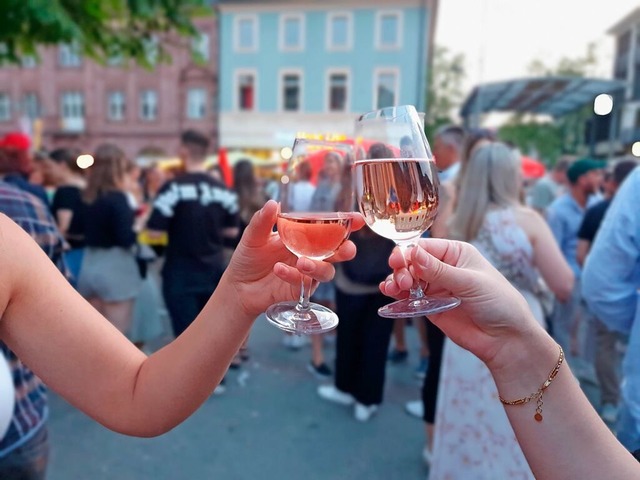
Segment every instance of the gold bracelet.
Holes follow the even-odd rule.
[[[559,358],[556,365],[550,373],[547,379],[537,391],[526,397],[511,401],[506,400],[499,395],[500,401],[505,405],[522,405],[528,403],[535,398],[536,401],[536,412],[533,418],[540,423],[543,419],[542,412],[543,401],[542,398],[544,392],[549,386],[553,380],[557,375],[560,368],[564,360],[564,353],[562,348],[559,344]]]

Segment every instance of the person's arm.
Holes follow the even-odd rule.
[[[456,295],[463,302],[455,309],[429,317],[451,340],[470,351],[487,364],[494,378],[500,395],[507,400],[523,398],[537,391],[547,379],[559,358],[559,347],[534,319],[524,298],[470,244],[437,239],[422,239],[409,255],[409,271],[401,253],[397,248],[388,260],[395,273],[379,286],[382,292],[396,298],[405,298],[414,282],[413,275],[426,283],[426,295]],[[535,421],[536,401],[504,408],[531,469],[538,480],[574,479],[579,480],[623,480],[640,477],[640,465],[616,439],[599,417],[581,390],[565,361],[543,395],[542,422]]]
[[[576,251],[576,258],[579,265],[583,267],[585,262],[591,246],[591,241],[579,238],[578,241]]]
[[[136,241],[136,234],[134,230],[135,217],[135,213],[130,204],[125,193],[121,192],[110,197],[112,203],[109,207],[111,208],[111,217],[113,224],[113,228],[115,245],[125,248],[131,247]]]
[[[564,257],[549,227],[541,216],[535,211],[525,207],[516,210],[516,218],[520,226],[524,229],[531,241],[534,255],[534,262],[546,284],[562,303],[570,298],[574,284],[574,274]]]
[[[272,229],[276,219],[277,204],[270,201],[252,220],[216,290],[203,310],[189,328],[172,343],[147,358],[72,288],[27,234],[4,216],[0,216],[0,310],[0,337],[43,381],[73,404],[110,429],[130,435],[151,436],[166,432],[190,415],[211,393],[224,374],[231,359],[241,345],[256,317],[273,302],[298,299],[302,271],[316,280],[327,281],[333,276],[334,268],[330,263],[297,258],[287,250]],[[334,256],[335,262],[353,258],[356,250],[351,242],[345,242]],[[354,224],[355,230],[363,225],[362,218]]]
[[[583,296],[592,312],[611,329],[626,333],[631,329],[638,303],[638,289],[640,285],[640,217],[638,210],[640,203],[640,169],[636,169],[625,181],[613,200],[607,212],[593,244],[583,270],[582,279],[582,290]]]

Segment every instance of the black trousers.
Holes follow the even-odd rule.
[[[427,340],[429,351],[429,362],[427,371],[423,382],[422,391],[422,399],[424,410],[423,418],[426,423],[434,424],[435,420],[437,398],[443,348],[445,337],[443,332],[425,317],[422,320],[426,322]]]
[[[336,295],[336,306],[340,321],[337,332],[336,349],[335,384],[339,390],[349,393],[362,405],[377,405],[382,403],[387,355],[393,327],[393,320],[379,317],[377,313],[378,308],[388,303],[389,299],[380,293],[361,295],[346,294],[337,290]]]
[[[180,282],[167,281],[166,276],[163,282],[163,295],[165,302],[171,321],[174,334],[177,337],[187,329],[206,304],[217,285],[217,283],[206,288],[194,289],[190,290],[184,288],[184,283]]]

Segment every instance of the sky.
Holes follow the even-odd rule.
[[[640,5],[640,0],[440,0],[435,37],[436,44],[464,54],[467,77],[465,84],[467,91],[479,83],[517,78],[527,76],[527,66],[536,58],[553,67],[560,58],[585,56],[589,42],[595,42],[598,60],[597,77],[611,78],[613,69],[614,39],[607,32],[612,26]]]

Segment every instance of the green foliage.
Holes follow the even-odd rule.
[[[552,123],[541,123],[530,120],[517,123],[509,123],[504,125],[500,128],[499,135],[500,139],[506,142],[510,142],[517,146],[523,154],[533,156],[549,164],[554,162],[557,157],[563,152],[563,134],[560,128],[556,125]]]
[[[142,65],[149,66],[156,61],[169,60],[165,44],[174,34],[194,36],[197,32],[192,22],[192,17],[210,12],[205,0],[0,0],[0,64],[17,63],[25,56],[38,56],[38,47],[62,44],[76,45],[80,53],[99,62],[104,62],[110,58],[133,59]],[[150,55],[150,48],[158,50]]]
[[[463,54],[450,52],[446,47],[435,46],[431,67],[429,71],[429,76],[426,113],[425,120],[425,130],[428,139],[432,139],[436,131],[443,125],[455,123],[458,109],[464,98],[463,85],[462,85],[465,73],[465,60]]]
[[[502,140],[512,142],[525,154],[533,154],[550,165],[554,164],[558,157],[563,154],[579,154],[584,147],[583,136],[585,121],[592,116],[591,106],[587,105],[582,108],[553,121],[544,123],[525,115],[515,115],[499,129],[499,136]],[[562,57],[556,65],[551,66],[538,59],[531,62],[529,66],[529,74],[536,76],[563,76],[586,77],[593,73],[594,68],[597,64],[597,58],[594,44],[589,44],[585,55],[575,58]]]

